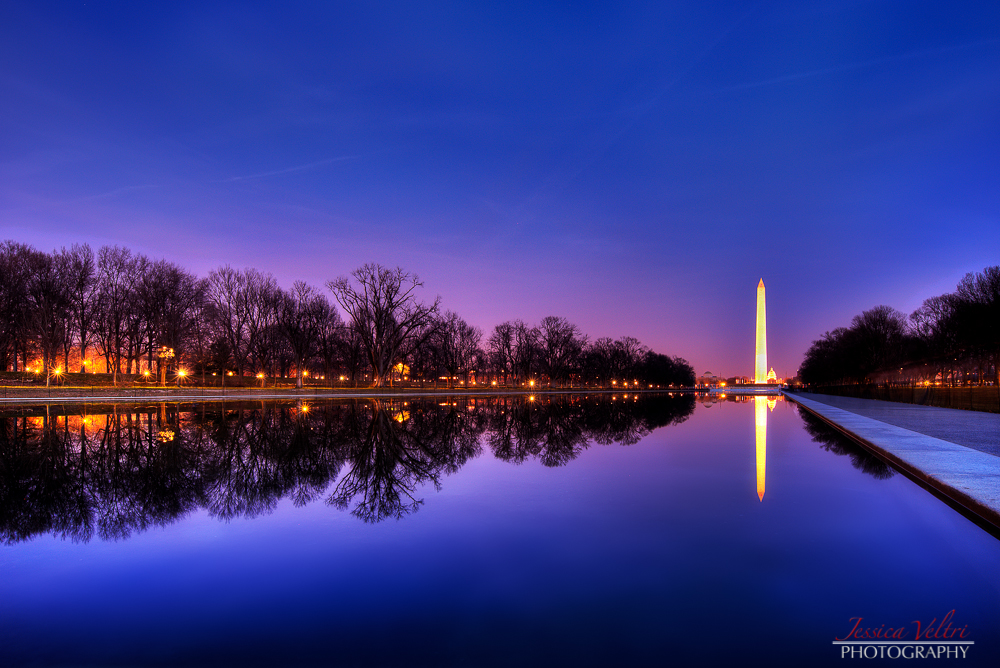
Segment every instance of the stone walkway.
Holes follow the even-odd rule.
[[[795,393],[789,396],[805,398],[932,437],[971,448],[1000,457],[1000,414],[970,411],[893,402],[808,393]]]
[[[997,436],[1000,432],[1000,415],[888,402],[803,393],[785,393],[786,397],[853,436],[912,477],[1000,530],[1000,447],[997,443]]]

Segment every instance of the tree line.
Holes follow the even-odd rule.
[[[877,306],[854,317],[850,325],[827,332],[810,346],[798,373],[803,383],[819,385],[890,383],[940,383],[954,385],[980,385],[1000,382],[1000,266],[991,266],[979,272],[970,272],[960,281],[954,292],[926,299],[918,309],[908,316],[888,306]]]
[[[202,278],[167,260],[155,260],[120,246],[104,246],[95,253],[86,243],[47,253],[12,240],[0,244],[0,370],[44,373],[45,382],[73,368],[82,373],[106,371],[117,385],[121,376],[145,374],[162,379],[184,373],[205,381],[208,374],[257,377],[262,380],[294,377],[298,388],[309,374],[333,386],[339,384],[382,386],[400,381],[509,386],[567,386],[592,385],[612,387],[687,386],[694,384],[694,370],[684,359],[653,352],[631,337],[590,339],[565,318],[550,316],[533,326],[517,319],[499,324],[487,335],[450,310],[442,310],[440,296],[429,302],[420,300],[421,281],[413,273],[369,263],[326,284],[327,292],[297,280],[288,291],[280,287],[272,274],[223,266]]]

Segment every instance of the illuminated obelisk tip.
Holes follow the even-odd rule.
[[[763,280],[761,279],[757,288],[756,336],[755,355],[755,363],[754,382],[757,384],[763,384],[768,382],[767,352],[766,339],[766,324],[765,291]]]

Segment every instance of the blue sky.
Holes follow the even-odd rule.
[[[878,303],[912,312],[924,298],[951,290],[963,275],[1000,261],[1000,4],[993,2],[663,3],[216,3],[5,2],[0,11],[0,235],[48,250],[76,242],[119,244],[179,263],[202,275],[223,264],[271,271],[286,287],[299,278],[318,286],[367,262],[401,266],[423,277],[426,293],[487,331],[505,319],[564,315],[593,337],[632,335],[658,351],[684,356],[701,372],[752,374],[754,301],[758,278],[767,284],[771,363],[780,376],[793,373],[810,341]]]

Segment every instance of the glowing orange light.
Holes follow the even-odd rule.
[[[183,378],[184,377],[187,375],[187,371],[183,369],[179,369],[177,373],[179,377]]]

